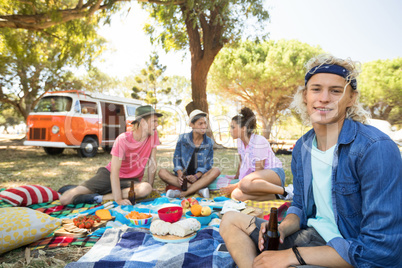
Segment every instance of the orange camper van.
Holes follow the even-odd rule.
[[[41,146],[47,154],[52,155],[61,154],[65,148],[75,148],[81,157],[91,157],[95,156],[100,145],[107,153],[111,150],[114,141],[119,134],[131,129],[131,123],[135,118],[134,114],[136,109],[143,103],[139,100],[109,96],[102,94],[73,90],[69,91],[63,91],[49,92],[44,95],[30,114],[27,119],[27,138],[23,145],[34,146]]]

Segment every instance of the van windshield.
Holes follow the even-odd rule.
[[[72,98],[64,96],[47,96],[40,99],[40,100],[34,109],[34,112],[67,112],[71,110],[72,104]]]

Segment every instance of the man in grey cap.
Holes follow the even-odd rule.
[[[128,131],[119,135],[115,141],[111,152],[112,158],[110,162],[104,167],[99,168],[95,176],[78,186],[66,187],[62,187],[65,191],[60,198],[60,202],[64,205],[72,203],[76,204],[81,203],[100,203],[104,200],[114,200],[120,205],[130,205],[131,203],[128,199],[128,194],[131,180],[134,180],[135,190],[136,197],[140,198],[148,195],[151,193],[157,167],[156,160],[156,146],[160,144],[156,129],[158,125],[158,117],[164,116],[160,113],[158,113],[149,105],[137,107],[135,114],[135,119],[132,123],[133,126],[132,131]],[[148,182],[141,182],[142,180],[147,162],[148,164]],[[60,189],[59,192],[64,191]]]

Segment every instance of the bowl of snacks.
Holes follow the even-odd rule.
[[[185,214],[186,218],[193,218],[197,220],[202,224],[200,225],[208,225],[212,218],[212,210],[209,206],[193,205],[191,208],[191,210],[186,212]]]
[[[129,219],[132,224],[137,226],[144,225],[149,225],[151,222],[153,218],[151,214],[143,213],[141,213],[137,211],[132,211],[124,216],[128,219]]]
[[[183,209],[184,208],[177,206],[173,206],[175,207],[167,207],[159,209],[158,212],[159,218],[164,221],[172,223],[177,222],[182,217]]]

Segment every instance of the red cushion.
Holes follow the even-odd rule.
[[[35,185],[25,185],[27,186],[22,186],[5,190],[0,193],[0,198],[14,206],[28,206],[34,204],[50,202],[59,199],[60,195],[59,193],[50,188],[45,186]]]

